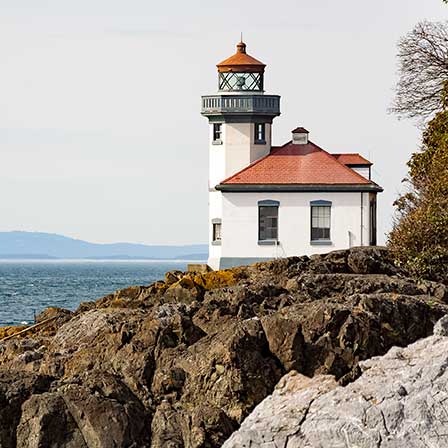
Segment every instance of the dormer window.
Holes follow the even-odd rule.
[[[292,143],[295,144],[308,144],[308,139],[309,133],[306,129],[302,127],[298,127],[292,131]]]
[[[254,140],[255,144],[264,144],[266,143],[265,134],[265,123],[255,123],[254,130],[255,134],[254,136]]]

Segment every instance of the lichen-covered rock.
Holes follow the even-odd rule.
[[[196,284],[201,286],[206,290],[211,290],[224,287],[231,286],[237,283],[237,281],[241,279],[241,273],[243,272],[241,268],[236,268],[219,271],[213,271],[194,276],[193,279]]]
[[[272,395],[263,401],[243,423],[240,429],[224,444],[224,448],[237,447],[267,448],[280,446],[286,448],[328,448],[349,447],[372,448],[380,447],[397,448],[405,446],[410,448],[439,447],[445,446],[448,427],[447,409],[448,393],[448,337],[435,335],[419,341],[405,348],[394,347],[384,356],[361,362],[362,376],[345,387],[338,386],[332,377],[319,375],[311,379],[293,372],[283,377]],[[436,331],[446,325],[446,318],[438,325]]]
[[[27,326],[7,326],[5,327],[0,327],[0,341],[3,339],[18,333],[27,328]]]

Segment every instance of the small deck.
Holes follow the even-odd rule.
[[[239,95],[216,95],[202,96],[202,103],[201,114],[205,116],[209,116],[227,114],[253,114],[275,116],[280,115],[280,96],[276,95],[259,95],[255,94]]]

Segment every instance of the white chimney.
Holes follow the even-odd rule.
[[[302,127],[298,127],[292,131],[292,143],[295,144],[308,144],[308,139],[309,133],[306,129]]]

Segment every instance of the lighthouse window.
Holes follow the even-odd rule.
[[[376,217],[377,213],[376,209],[377,209],[376,199],[374,196],[370,201],[370,245],[376,245],[377,243],[377,219]]]
[[[226,72],[219,74],[219,90],[237,91],[240,90],[259,91],[263,90],[263,73],[246,73]]]
[[[213,126],[213,142],[216,143],[221,143],[222,128],[222,124],[220,123],[214,123]]]
[[[323,205],[311,206],[311,241],[330,241],[331,210],[331,206]]]
[[[278,240],[278,206],[265,206],[259,205],[259,241],[274,240]]]
[[[265,123],[255,123],[255,143],[261,144],[265,144]]]
[[[213,241],[221,241],[221,223],[213,223]]]

